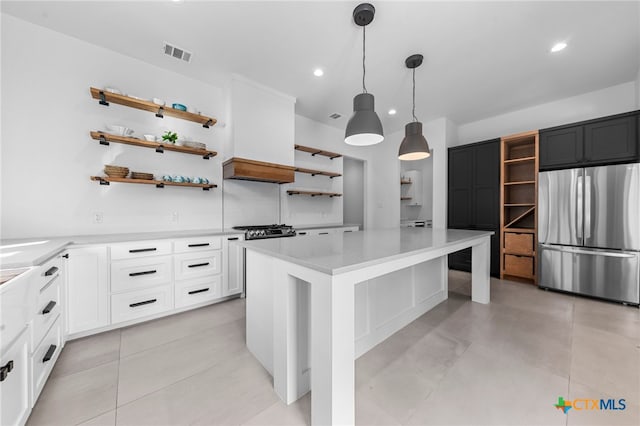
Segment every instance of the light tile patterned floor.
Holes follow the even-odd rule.
[[[640,425],[640,313],[639,309],[544,291],[529,285],[492,279],[492,301],[488,306],[470,302],[470,276],[462,272],[450,271],[449,298],[356,361],[356,423],[364,425],[582,425]],[[308,424],[310,419],[310,395],[289,406],[282,404],[273,391],[271,378],[244,346],[244,300],[236,300],[75,341],[68,342],[30,418],[29,425],[53,424],[58,425],[277,425]],[[628,408],[623,411],[571,411],[566,415],[552,407],[560,395],[567,399],[626,398]]]

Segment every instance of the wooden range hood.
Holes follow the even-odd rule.
[[[233,157],[223,163],[223,178],[227,179],[248,180],[252,181],[276,183],[281,184],[294,182],[295,174],[295,167],[253,160],[245,159],[237,157]]]

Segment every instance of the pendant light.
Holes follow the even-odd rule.
[[[413,70],[413,106],[412,111],[413,121],[405,125],[405,136],[400,146],[399,150],[398,159],[407,161],[414,160],[419,160],[427,158],[431,155],[427,141],[422,133],[422,123],[418,121],[415,115],[415,69],[421,65],[424,57],[418,53],[407,58],[405,63],[408,68]]]
[[[353,108],[354,112],[347,125],[345,132],[345,142],[350,145],[364,146],[376,144],[382,142],[384,138],[382,125],[379,118],[374,109],[375,100],[373,95],[367,92],[365,84],[365,77],[366,73],[365,60],[366,25],[372,22],[375,14],[375,10],[374,6],[368,3],[362,3],[355,8],[353,12],[353,19],[356,24],[363,27],[363,53],[362,57],[363,71],[362,83],[363,89],[363,93],[356,95],[353,101]]]

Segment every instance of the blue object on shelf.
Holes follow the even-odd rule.
[[[187,107],[185,105],[177,103],[173,103],[172,106],[172,108],[183,111],[186,111],[187,109]]]

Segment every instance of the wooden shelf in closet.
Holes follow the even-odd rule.
[[[201,188],[206,191],[207,191],[218,186],[215,184],[205,184],[189,183],[185,182],[181,183],[177,182],[170,182],[155,180],[124,178],[119,178],[104,176],[91,176],[90,179],[98,182],[102,185],[108,185],[113,182],[118,183],[139,184],[154,185],[159,188],[162,188],[166,186],[191,187]]]
[[[98,131],[91,131],[90,134],[92,139],[100,141],[100,144],[107,145],[111,142],[147,148],[153,149],[157,152],[171,151],[194,155],[201,156],[205,159],[208,159],[217,155],[217,152],[209,150],[176,145],[167,143],[153,142],[130,137],[120,136]]]
[[[112,93],[102,89],[91,87],[90,90],[92,98],[99,100],[100,104],[108,106],[110,102],[128,107],[150,112],[154,113],[157,117],[161,118],[165,115],[189,121],[195,122],[202,125],[203,127],[208,128],[216,124],[217,120],[215,118],[180,110],[167,106],[162,106],[146,100],[138,99],[124,95]]]
[[[326,176],[331,178],[343,176],[339,173],[331,172],[306,168],[296,167],[295,172],[310,174],[313,176],[318,175]]]
[[[401,185],[412,184],[412,181],[406,180],[401,180],[400,183]]]
[[[331,198],[334,197],[339,197],[343,195],[341,193],[327,192],[319,191],[297,190],[287,190],[287,194],[290,195],[307,195],[312,197],[319,196],[327,196]]]
[[[313,156],[319,155],[327,157],[331,159],[342,157],[342,155],[334,152],[323,150],[316,148],[295,144],[294,146],[295,150],[301,151],[309,153]]]

